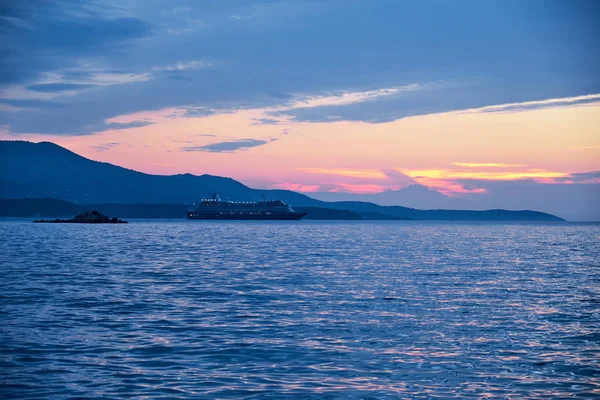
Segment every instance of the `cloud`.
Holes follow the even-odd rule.
[[[21,110],[21,109],[15,106],[9,104],[1,103],[0,104],[0,112],[16,112]]]
[[[299,121],[303,111],[314,114],[315,110],[326,110],[324,115],[315,119],[317,120],[330,122],[344,118],[328,114],[331,108],[345,107],[370,102],[376,102],[384,98],[399,97],[401,94],[413,92],[423,89],[432,87],[432,84],[427,85],[423,84],[411,84],[409,85],[388,87],[365,91],[340,91],[332,92],[322,95],[317,94],[313,95],[292,95],[277,93],[273,98],[280,101],[281,104],[255,109],[261,111],[261,117],[253,119],[252,125],[278,125],[291,124]],[[270,94],[274,92],[269,91]]]
[[[339,169],[317,168],[297,168],[296,170],[314,174],[336,175],[337,176],[351,177],[369,179],[387,179],[387,175],[382,172],[378,170],[368,169]]]
[[[320,186],[318,185],[309,185],[294,183],[277,183],[270,185],[273,187],[279,189],[289,190],[301,192],[317,192],[321,190]]]
[[[380,98],[418,90],[422,87],[417,84],[409,84],[411,85],[383,88],[368,91],[350,92],[344,92],[322,96],[310,96],[296,100],[281,108],[281,111],[308,108],[332,106],[341,106],[365,102],[375,100]]]
[[[165,25],[165,32],[171,35],[176,35],[191,34],[200,30],[205,30],[211,27],[203,18],[207,16],[207,13],[201,13],[201,18],[199,18],[197,6],[192,8],[187,6],[185,7],[177,7],[173,8],[170,15],[161,11],[161,25]]]
[[[25,87],[29,90],[50,92],[51,91],[59,91],[90,87],[119,85],[132,83],[149,81],[153,76],[147,72],[129,72],[98,67],[88,65],[84,67],[69,68],[43,74],[35,84]],[[56,88],[60,90],[39,90],[49,88]]]
[[[230,16],[231,19],[238,20],[238,21],[241,20],[255,18],[259,15],[258,14],[246,15],[235,15],[235,14]]]
[[[52,92],[75,91],[96,87],[99,86],[94,84],[72,83],[57,83],[35,84],[27,86],[27,90],[35,91],[40,92]]]
[[[174,64],[163,66],[153,68],[154,71],[176,71],[193,70],[205,68],[210,67],[214,64],[206,61],[194,60],[195,61],[179,62]]]
[[[267,118],[258,118],[253,120],[252,125],[280,125],[285,123],[288,122],[281,119]]]
[[[104,124],[120,124],[120,125],[136,123],[156,123],[170,119],[180,118],[186,115],[190,109],[189,107],[173,107],[160,110],[153,110],[121,115],[106,119]]]
[[[379,193],[389,189],[389,187],[373,184],[359,184],[341,183],[337,183],[337,188],[329,191],[333,192],[338,191],[354,193]]]
[[[373,123],[388,122],[408,116],[432,113],[439,110],[430,106],[426,107],[421,106],[424,101],[431,102],[432,94],[439,96],[459,84],[443,81],[431,81],[383,87],[364,91],[354,91],[346,90],[330,92],[325,94],[303,95],[290,96],[293,99],[284,104],[265,110],[265,116],[275,119],[279,118],[283,123],[306,122],[330,122],[342,120],[353,121],[363,121]]]
[[[112,143],[107,143],[90,146],[92,148],[99,152],[103,152],[111,149],[122,144],[121,142],[110,142]]]
[[[139,1],[58,1],[31,0],[5,2],[0,23],[0,79],[15,86],[49,83],[96,84],[69,74],[55,81],[42,80],[44,73],[60,71],[86,63],[103,70],[141,75],[125,82],[145,82],[136,86],[113,84],[98,90],[83,90],[76,93],[56,92],[33,92],[37,94],[64,94],[69,105],[55,115],[25,111],[28,116],[15,116],[17,109],[4,123],[9,123],[13,132],[65,133],[78,134],[84,126],[98,126],[106,119],[116,115],[193,104],[211,107],[220,103],[221,109],[282,107],[290,122],[329,122],[333,116],[345,121],[384,122],[415,115],[515,103],[533,99],[558,98],[600,92],[600,82],[597,78],[597,25],[589,22],[592,14],[575,12],[581,6],[563,5],[568,12],[552,15],[540,9],[544,15],[532,22],[531,7],[450,5],[417,1],[410,5],[358,0],[349,8],[339,1],[296,1],[194,2],[174,0],[167,5],[140,7]],[[424,90],[430,82],[459,82],[460,89],[435,86],[434,90]],[[209,59],[223,67],[204,71]],[[257,15],[253,18],[239,22],[229,17]],[[418,21],[434,21],[434,29]],[[539,38],[547,40],[548,46],[539,46]],[[503,18],[487,18],[492,11]],[[397,38],[413,38],[400,44]],[[481,21],[485,21],[486,29],[480,30]],[[571,29],[576,20],[578,30]],[[279,99],[271,93],[282,93]]]
[[[500,112],[517,112],[530,109],[567,106],[575,104],[585,104],[600,101],[600,94],[588,94],[590,95],[585,95],[570,97],[558,98],[554,98],[542,100],[531,101],[512,103],[493,105],[456,111],[458,113],[464,114],[475,113]]]
[[[151,74],[146,72],[139,73],[127,72],[115,72],[110,70],[108,71],[97,71],[91,74],[85,79],[80,82],[83,83],[89,83],[104,86],[117,85],[140,82],[144,82],[152,79]]]
[[[521,164],[517,164],[495,163],[474,163],[458,162],[454,162],[453,165],[470,168],[484,168],[488,167],[493,168],[504,168],[521,167],[525,167],[526,165]]]
[[[572,173],[567,177],[563,177],[554,179],[554,181],[561,183],[568,183],[575,184],[573,183],[594,184],[600,184],[600,171],[591,171],[593,172],[577,173]]]
[[[105,124],[106,129],[122,129],[122,130],[126,129],[137,128],[146,126],[154,124],[156,122],[150,121],[133,121],[129,122],[125,122],[121,123],[113,122]]]
[[[120,9],[89,2],[28,0],[10,2],[8,6],[1,7],[0,16],[2,25],[0,47],[0,53],[5,54],[0,59],[0,83],[17,83],[34,79],[41,73],[69,65],[74,57],[88,56],[94,58],[104,55],[113,54],[118,51],[130,40],[145,37],[151,34],[151,27],[142,20],[123,15]]]
[[[287,182],[281,183],[270,184],[271,187],[308,193],[312,192],[325,193],[343,193],[370,194],[379,193],[391,190],[397,190],[398,188],[385,185],[371,184],[358,184],[342,182],[336,182],[326,183],[320,182],[317,184],[292,183]],[[324,200],[327,201],[337,201],[335,200]]]
[[[190,152],[199,151],[204,152],[225,153],[229,153],[234,152],[239,150],[243,150],[267,144],[278,139],[261,140],[257,139],[243,139],[239,140],[233,141],[228,141],[218,142],[206,145],[200,146],[190,146],[180,149],[185,152]]]
[[[150,73],[135,73],[100,69],[102,68],[90,67],[87,71],[79,67],[43,73],[35,81],[28,85],[15,85],[4,87],[0,93],[0,99],[4,100],[9,99],[22,100],[29,99],[50,100],[67,95],[72,96],[85,89],[118,85],[140,82],[144,82],[153,78]]]
[[[439,169],[421,170],[397,169],[407,175],[419,183],[436,189],[445,194],[450,195],[461,193],[487,193],[487,182],[514,182],[525,181],[549,184],[575,184],[579,183],[590,184],[600,183],[600,172],[572,173],[549,171],[542,169],[529,169],[521,171],[474,171]]]
[[[505,172],[491,171],[462,171],[442,169],[417,170],[407,169],[398,169],[398,171],[403,173],[416,180],[425,178],[432,179],[442,179],[447,180],[466,179],[489,180],[507,180],[530,179],[548,179],[569,177],[568,173],[548,171],[541,169],[529,169],[525,171],[511,171]]]

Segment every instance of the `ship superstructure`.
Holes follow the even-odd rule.
[[[187,213],[188,219],[223,220],[297,220],[305,216],[307,213],[294,211],[289,205],[280,200],[262,200],[254,202],[232,201],[226,199],[222,201],[216,193],[211,198],[203,199],[198,203],[194,203]]]

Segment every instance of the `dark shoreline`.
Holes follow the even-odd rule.
[[[124,224],[129,223],[126,221],[119,220],[115,221],[88,221],[90,222],[82,221],[64,220],[60,220],[56,219],[58,220],[34,220],[33,223],[64,223],[85,224]]]
[[[506,222],[545,221],[565,222],[563,219],[546,213],[524,210],[519,211],[507,210],[488,210],[484,211],[464,210],[419,210],[400,207],[381,207],[373,204],[352,202],[328,203],[329,208],[293,206],[295,211],[309,213],[302,220],[398,220],[463,221],[502,221]],[[53,218],[76,214],[91,209],[101,210],[109,215],[117,215],[123,218],[166,218],[185,219],[190,205],[178,204],[107,203],[82,205],[51,198],[41,199],[0,199],[0,216],[11,217]]]

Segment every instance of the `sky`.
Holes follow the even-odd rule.
[[[284,188],[310,193],[376,193],[423,184],[449,197],[478,199],[519,209],[531,195],[543,202],[541,187],[566,194],[578,187],[585,193],[599,193],[600,174],[600,4],[595,0],[465,1],[428,0],[416,1],[369,0],[171,1],[111,0],[97,1],[6,0],[0,3],[0,140],[52,141],[86,157],[154,174],[195,173],[228,176],[256,188]]]

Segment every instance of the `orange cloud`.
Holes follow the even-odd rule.
[[[387,179],[387,175],[382,172],[378,170],[366,169],[338,169],[316,168],[296,168],[296,170],[314,174],[336,175],[337,176],[351,177],[369,179]]]
[[[494,163],[474,163],[458,162],[454,162],[453,165],[470,168],[505,168],[520,167],[524,167],[527,165],[520,164],[516,164]]]
[[[507,180],[530,179],[568,178],[571,174],[560,172],[555,172],[538,169],[531,169],[524,171],[499,172],[479,171],[475,172],[471,171],[459,171],[443,169],[418,170],[402,169],[396,169],[401,172],[416,180],[423,179],[431,179],[454,180],[462,179],[475,180]]]
[[[447,195],[452,195],[464,193],[486,193],[486,189],[482,188],[470,187],[464,185],[460,180],[478,180],[505,181],[525,179],[533,179],[542,183],[554,183],[555,179],[562,178],[562,179],[571,177],[570,173],[548,171],[543,169],[528,169],[524,171],[474,171],[439,169],[418,170],[402,169],[396,169],[412,178],[420,184],[433,188]],[[483,164],[461,163],[454,163],[455,165],[459,164],[468,164],[468,168],[480,168],[484,166],[490,167],[503,166],[500,168],[507,168],[510,164],[497,164],[493,163]]]

